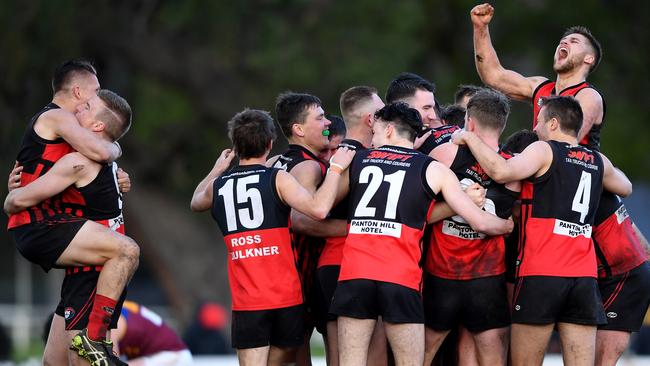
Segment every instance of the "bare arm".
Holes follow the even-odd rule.
[[[530,100],[536,87],[547,79],[540,77],[525,77],[514,71],[506,69],[501,65],[495,50],[492,44],[488,26],[494,14],[494,9],[489,3],[484,3],[473,8],[470,13],[473,26],[473,35],[476,67],[481,80],[487,85],[493,88],[501,91],[513,99],[522,100]]]
[[[61,137],[76,150],[90,159],[99,162],[110,162],[114,161],[121,156],[121,147],[116,143],[107,141],[91,131],[81,126],[73,114],[62,110],[53,110],[48,112],[39,118],[38,122],[43,123],[44,127],[49,129],[56,135]]]
[[[231,149],[224,149],[221,153],[214,165],[212,169],[208,174],[197,186],[192,197],[190,206],[192,211],[199,212],[208,210],[212,207],[213,195],[212,184],[214,180],[226,171],[234,158],[235,154]]]
[[[316,220],[321,220],[325,218],[333,206],[339,190],[339,184],[342,172],[332,166],[328,171],[324,181],[317,191],[313,194],[300,184],[297,179],[290,174],[280,170],[277,176],[278,183],[276,184],[280,198],[290,206],[296,210],[301,212]],[[333,163],[341,166],[346,170],[356,152],[345,148],[339,148],[332,159]]]
[[[506,234],[512,231],[514,223],[510,220],[504,220],[498,217],[476,207],[469,197],[462,191],[458,180],[451,170],[436,162],[432,162],[427,169],[426,176],[429,184],[434,192],[442,192],[445,200],[454,211],[465,219],[470,225],[475,230],[492,236]]]
[[[601,95],[593,89],[589,88],[584,88],[575,97],[580,104],[583,112],[583,123],[578,135],[578,141],[581,141],[589,132],[594,124],[601,124],[603,117],[603,103]]]
[[[603,176],[603,189],[623,197],[629,196],[632,192],[632,184],[625,174],[619,169],[613,166],[610,160],[604,155],[599,153],[603,160],[604,169]]]
[[[341,237],[347,235],[347,220],[337,219],[314,220],[303,214],[298,214],[296,215],[292,215],[292,226],[296,232],[307,235],[310,235],[316,237]]]
[[[4,205],[5,213],[13,214],[35,205],[61,192],[81,179],[88,169],[91,162],[79,153],[72,153],[64,156],[56,162],[52,168],[45,174],[26,186],[14,189],[7,195]]]
[[[433,209],[428,219],[429,224],[457,215],[446,202],[440,202],[435,204]],[[484,206],[486,197],[486,189],[485,189],[477,183],[475,183],[469,186],[464,190],[477,207],[481,208]]]
[[[506,160],[495,151],[479,139],[474,133],[460,130],[452,134],[452,141],[457,144],[467,144],[473,155],[488,175],[498,183],[508,183],[514,181],[519,181],[535,175],[540,175],[547,171],[551,164],[553,156],[552,151],[548,143],[540,141],[535,142],[527,147],[522,153]]]
[[[441,163],[447,167],[451,166],[458,152],[458,145],[451,142],[447,142],[436,147],[429,153],[429,156]]]

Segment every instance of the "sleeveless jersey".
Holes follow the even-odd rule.
[[[340,266],[343,254],[343,249],[346,238],[346,236],[339,237],[329,237],[325,239],[325,245],[318,261],[318,267],[330,265]],[[347,220],[348,218],[349,196],[346,196],[330,211],[329,218],[336,219]],[[366,149],[359,141],[350,139],[344,139],[339,145],[359,152]]]
[[[460,129],[460,127],[453,125],[443,125],[438,127],[429,129],[433,132],[432,133],[417,150],[427,155],[438,146],[449,141],[453,132]]]
[[[83,187],[79,187],[69,186],[62,194],[62,203],[63,211],[67,214],[85,218],[99,223],[113,230],[123,234],[125,233],[123,226],[124,222],[122,214],[122,195],[119,189],[116,176],[118,167],[116,163],[110,163],[108,164],[103,164],[95,179]]]
[[[558,93],[555,89],[555,82],[548,80],[539,85],[535,90],[532,97],[533,111],[533,130],[537,124],[537,118],[539,111],[541,108],[541,101],[542,97],[547,97],[552,95],[567,96],[571,96],[575,97],[580,91],[586,88],[590,88],[598,92],[593,85],[584,81],[578,84],[566,88]],[[589,149],[599,151],[600,149],[600,131],[604,125],[606,108],[603,97],[603,116],[600,124],[593,124],[589,132],[580,142],[580,144],[589,148]]]
[[[498,275],[505,272],[505,245],[503,236],[489,236],[475,231],[461,216],[457,215],[434,223],[431,243],[426,262],[426,271],[438,277],[456,280],[465,280]],[[463,145],[458,148],[456,156],[450,167],[459,180],[463,188],[476,183],[487,189],[485,206],[484,210],[506,220],[511,215],[514,202],[518,197],[519,193],[508,190],[505,185],[494,182],[484,171],[467,146]],[[511,156],[501,153],[504,157],[508,158]]]
[[[132,359],[151,355],[165,351],[179,351],[187,349],[187,347],[174,331],[170,327],[165,324],[160,316],[146,307],[130,301],[125,301],[121,311],[121,315],[126,322],[126,330],[124,336],[119,342],[118,346],[121,354],[124,354],[128,359]]]
[[[635,268],[647,260],[647,256],[632,226],[632,222],[622,201],[613,193],[603,190],[596,213],[593,237],[598,263],[598,278],[605,278],[622,274]]]
[[[303,285],[303,291],[306,299],[310,299],[312,291],[319,259],[325,244],[325,238],[314,237],[293,232],[292,235],[292,243],[296,262]],[[295,144],[289,144],[287,151],[279,157],[273,167],[285,170],[289,172],[297,165],[303,161],[310,160],[316,161],[320,166],[322,178],[324,179],[328,166],[310,151],[302,146]]]
[[[66,154],[74,151],[72,147],[61,138],[54,140],[48,140],[41,137],[34,131],[34,124],[43,113],[53,109],[59,109],[60,107],[51,102],[35,115],[31,119],[26,129],[16,161],[24,168],[21,175],[21,186],[26,186],[47,172],[54,164],[58,160]],[[8,223],[8,229],[31,223],[45,221],[45,220],[58,221],[61,217],[61,199],[60,194],[49,198],[36,205],[18,213],[10,215]]]
[[[237,166],[214,180],[212,214],[223,234],[228,251],[228,270],[233,310],[264,310],[294,306],[302,303],[302,294],[291,246],[289,231],[289,218],[290,208],[281,201],[276,191],[276,177],[278,170],[259,165]]]
[[[553,152],[553,160],[549,169],[544,175],[523,182],[521,200],[520,250],[518,256],[518,276],[596,277],[596,257],[591,238],[595,215],[602,189],[603,163],[599,154],[582,146],[572,146],[566,143],[555,141],[547,141]]]
[[[383,146],[379,148],[363,151],[356,154],[349,169],[350,185],[349,229],[342,260],[339,281],[355,279],[367,279],[393,283],[417,290],[421,287],[422,270],[419,263],[422,256],[422,238],[426,222],[434,204],[434,195],[426,181],[426,169],[433,159],[415,150],[396,146]]]

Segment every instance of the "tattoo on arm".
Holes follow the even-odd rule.
[[[476,57],[477,61],[481,63],[483,62],[483,57],[481,55],[477,54]]]

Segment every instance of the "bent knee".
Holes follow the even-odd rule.
[[[121,256],[126,257],[132,260],[137,261],[139,260],[140,252],[140,248],[138,244],[132,239],[130,237],[124,236],[121,241],[120,246],[120,252]]]

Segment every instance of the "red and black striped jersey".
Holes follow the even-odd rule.
[[[537,118],[539,111],[541,108],[542,98],[553,95],[566,96],[571,96],[575,97],[580,91],[586,88],[590,88],[598,92],[593,85],[585,81],[575,85],[567,87],[558,93],[555,89],[555,82],[548,80],[539,85],[535,90],[532,97],[533,111],[533,130],[537,124]],[[589,149],[599,151],[600,149],[600,132],[605,122],[605,117],[606,107],[603,97],[603,115],[601,123],[598,124],[594,123],[588,133],[580,142],[580,144],[589,148]]]
[[[598,278],[605,278],[622,274],[635,268],[647,260],[646,253],[633,228],[631,219],[623,203],[618,196],[610,192],[603,190],[596,214],[593,237],[598,263]]]
[[[260,310],[286,307],[301,304],[303,300],[300,282],[291,245],[289,230],[289,221],[290,207],[283,203],[277,194],[276,181],[278,170],[260,165],[237,166],[215,180],[213,186],[213,201],[211,213],[223,233],[225,244],[228,250],[228,269],[230,286],[232,294],[233,310]]]
[[[525,276],[596,277],[596,256],[592,240],[592,228],[602,189],[603,171],[603,163],[599,154],[582,146],[573,146],[563,142],[548,141],[553,153],[553,160],[547,172],[536,178],[530,178],[523,182],[521,197],[522,204],[518,261],[518,276]]]
[[[325,245],[318,261],[318,267],[333,265],[340,266],[343,254],[343,249],[346,238],[346,236],[339,237],[329,237],[325,239]],[[330,212],[329,217],[333,219],[348,220],[349,199],[349,195],[341,200]],[[359,152],[366,149],[359,141],[348,139],[344,139],[339,146],[343,146],[349,149]]]
[[[319,259],[325,244],[325,239],[292,232],[292,243],[296,260],[303,286],[303,291],[307,299],[311,296],[310,291],[312,291]],[[289,144],[287,151],[280,156],[272,167],[285,170],[290,173],[295,166],[305,161],[311,160],[318,163],[321,171],[321,180],[320,185],[325,176],[327,169],[327,164],[322,161],[314,154],[303,146],[295,144]]]
[[[383,146],[379,148],[358,152],[355,156],[349,169],[350,185],[350,194],[349,228],[342,260],[339,281],[355,279],[368,279],[393,283],[419,290],[421,285],[422,270],[419,264],[422,256],[422,238],[426,222],[434,204],[434,195],[426,180],[426,170],[433,159],[415,150],[396,146]]]
[[[431,244],[427,254],[426,271],[438,277],[457,280],[465,280],[497,275],[505,273],[505,246],[503,236],[488,236],[474,230],[461,216],[457,215],[435,223],[433,227]],[[506,220],[511,214],[513,205],[520,193],[506,189],[505,185],[494,182],[485,172],[466,145],[461,145],[450,167],[455,174],[464,188],[476,183],[487,189],[484,210]],[[507,154],[501,153],[502,157],[509,158]]]
[[[61,138],[54,140],[48,140],[41,137],[34,131],[34,124],[43,113],[53,109],[59,109],[60,107],[51,102],[35,115],[32,118],[27,126],[16,161],[23,169],[21,176],[21,186],[26,186],[47,172],[55,163],[59,159],[66,154],[74,151],[72,147]],[[57,195],[49,198],[36,205],[16,214],[10,215],[8,223],[8,230],[26,224],[48,220],[58,221],[57,217],[61,215],[61,196]]]

